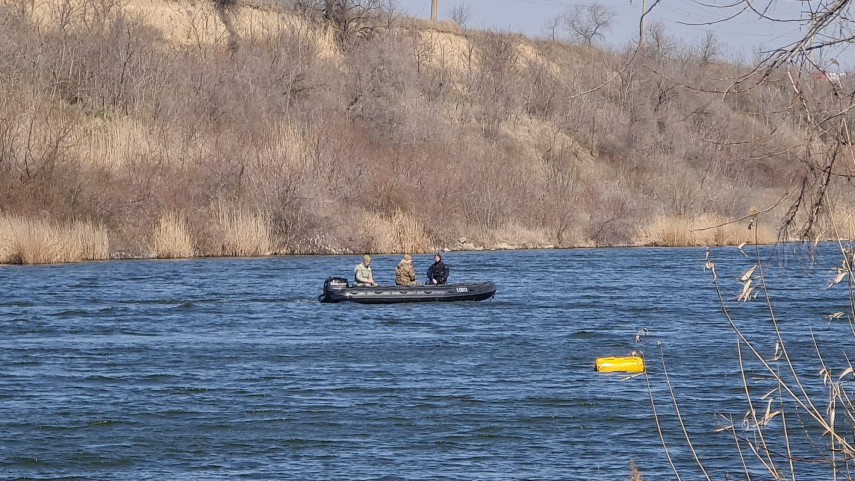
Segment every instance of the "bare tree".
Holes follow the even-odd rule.
[[[612,9],[597,3],[585,6],[577,5],[573,7],[572,11],[568,11],[564,17],[565,26],[572,37],[584,44],[590,46],[596,40],[605,38],[605,33],[610,31],[614,20],[616,16],[616,12]]]
[[[564,17],[561,15],[556,15],[548,20],[544,26],[544,32],[549,35],[550,40],[555,41],[556,39],[556,32],[561,25],[564,21]]]
[[[469,4],[461,3],[452,8],[449,14],[449,18],[451,18],[454,22],[460,26],[465,28],[468,22],[471,18],[471,11],[468,5]]]
[[[347,47],[358,39],[368,39],[374,36],[378,30],[388,23],[388,17],[392,11],[392,4],[386,0],[290,0],[292,7],[308,17],[315,17],[335,28],[340,45]]]
[[[231,9],[236,6],[236,0],[213,0],[215,8],[220,19],[224,25],[229,36],[228,47],[231,51],[237,50],[240,38],[238,33],[233,24],[230,14]]]
[[[646,40],[644,44],[647,54],[654,54],[661,57],[668,57],[672,55],[677,47],[678,41],[674,38],[668,35],[665,29],[665,25],[661,22],[657,21],[651,21],[646,31]]]
[[[715,61],[721,54],[722,47],[720,42],[714,32],[710,30],[708,30],[705,37],[700,46],[699,53],[699,62],[702,66]]]

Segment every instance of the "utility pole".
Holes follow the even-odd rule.
[[[640,44],[643,48],[646,38],[646,0],[642,0],[642,15],[640,25]]]
[[[813,50],[814,42],[814,31],[816,19],[815,13],[811,12],[810,23],[810,42],[809,47],[811,47],[809,54],[809,60],[813,68],[814,64],[814,48]]]
[[[431,18],[432,22],[437,20],[437,4],[438,0],[432,0],[431,14]]]

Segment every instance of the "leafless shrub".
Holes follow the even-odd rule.
[[[347,110],[350,115],[364,120],[374,127],[379,135],[387,137],[399,131],[404,124],[408,115],[406,99],[414,95],[410,87],[415,85],[415,72],[408,56],[404,55],[407,47],[395,37],[386,36],[366,44],[349,58],[348,65],[349,75],[347,79],[346,95],[349,100]]]
[[[584,216],[580,211],[582,200],[583,186],[586,180],[583,175],[580,165],[583,161],[583,157],[579,147],[569,138],[556,132],[547,138],[543,149],[542,158],[546,168],[545,173],[546,177],[541,196],[541,207],[542,217],[541,224],[554,232],[554,242],[559,246],[566,246],[566,242],[574,227],[580,223],[580,218]]]
[[[680,43],[679,39],[669,35],[664,24],[658,21],[649,22],[645,31],[645,37],[643,45],[644,49],[642,53],[649,58],[664,59],[671,58],[677,50]]]
[[[708,30],[704,39],[700,45],[698,50],[699,64],[702,66],[718,60],[722,53],[723,47],[720,41],[714,32],[710,30]]]
[[[233,51],[237,49],[240,41],[240,36],[236,30],[231,17],[232,15],[232,8],[237,4],[237,0],[213,0],[215,8],[219,17],[226,29],[229,35],[228,48]]]
[[[474,38],[477,42],[475,47],[478,51],[480,69],[470,77],[468,88],[470,95],[474,96],[481,108],[479,115],[484,134],[487,138],[494,138],[498,135],[501,124],[510,117],[512,113],[518,111],[520,104],[517,73],[520,67],[519,51],[513,37],[509,34],[498,32],[487,32]]]
[[[314,18],[327,24],[335,29],[340,45],[346,49],[350,48],[358,41],[371,39],[388,24],[387,20],[391,12],[386,2],[382,0],[289,0],[293,7],[310,18]]]

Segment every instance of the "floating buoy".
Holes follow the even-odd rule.
[[[595,371],[600,372],[616,372],[637,373],[641,373],[645,370],[643,357],[632,356],[630,357],[605,357],[596,359],[595,366]]]

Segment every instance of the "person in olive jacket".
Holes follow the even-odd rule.
[[[416,275],[412,266],[412,258],[409,254],[405,254],[397,266],[395,280],[396,278],[396,285],[401,286],[413,286],[417,284],[416,279]]]
[[[442,261],[442,257],[440,253],[436,253],[434,257],[434,263],[429,267],[427,272],[428,284],[439,285],[446,284],[449,273],[449,269]]]

